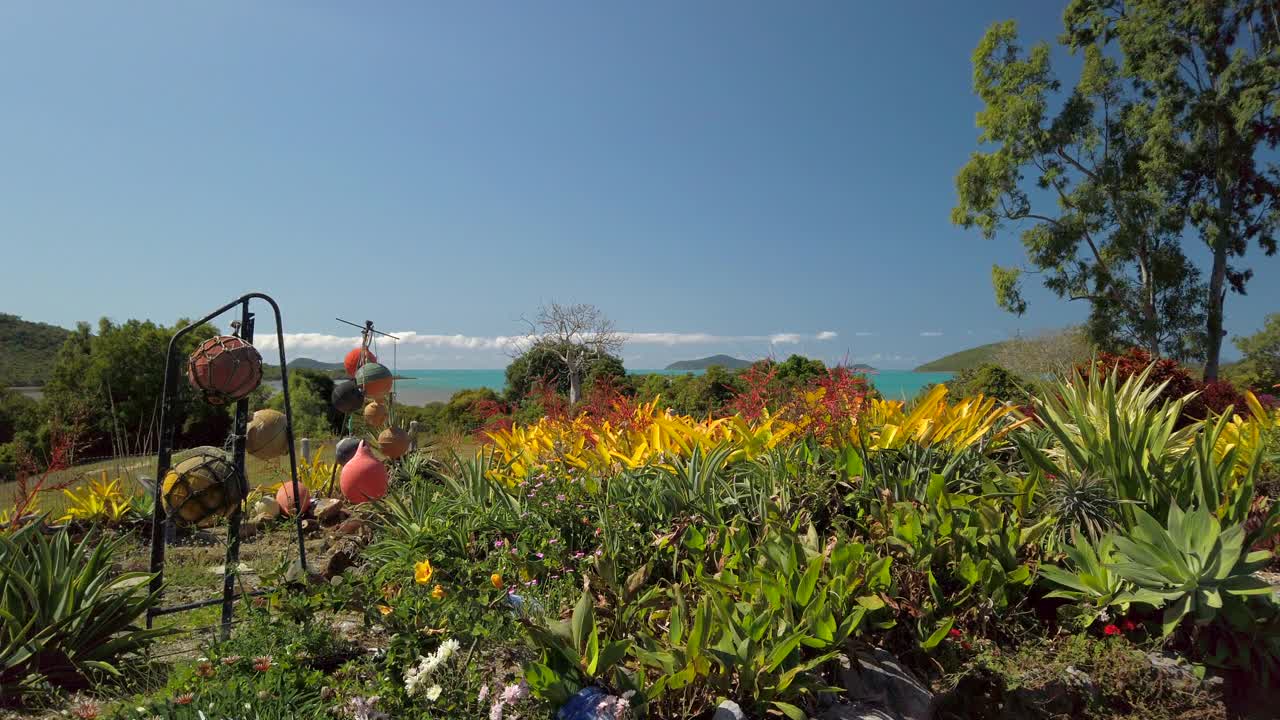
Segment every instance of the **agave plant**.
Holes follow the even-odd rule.
[[[1073,381],[1059,383],[1036,400],[1037,416],[1057,442],[1046,450],[1028,434],[1015,434],[1014,439],[1027,463],[1041,472],[1061,478],[1086,476],[1107,478],[1111,482],[1113,495],[1117,500],[1138,502],[1153,508],[1166,508],[1172,499],[1166,489],[1169,478],[1201,428],[1201,423],[1193,423],[1181,429],[1176,428],[1182,409],[1190,395],[1165,404],[1157,404],[1164,385],[1145,386],[1151,368],[1118,384],[1115,373],[1102,378],[1096,373],[1085,379],[1077,373]],[[1134,504],[1120,506],[1120,513],[1127,526],[1132,525]]]
[[[1075,602],[1076,619],[1082,627],[1089,627],[1129,586],[1124,579],[1110,569],[1109,565],[1119,560],[1115,550],[1114,536],[1107,535],[1092,543],[1077,532],[1073,532],[1073,544],[1064,546],[1063,550],[1070,562],[1070,569],[1044,564],[1040,569],[1040,577],[1062,588],[1048,593],[1046,597],[1067,599]],[[1122,608],[1122,612],[1127,612],[1127,606]]]
[[[150,575],[143,573],[114,574],[112,564],[124,541],[89,536],[74,544],[65,528],[47,537],[37,524],[31,524],[9,535],[0,535],[0,672],[0,686],[6,694],[20,691],[18,683],[34,673],[63,686],[81,685],[90,670],[117,674],[120,657],[142,650],[155,638],[169,634],[169,629],[138,629],[134,624],[158,598],[147,590]]]
[[[1164,526],[1143,510],[1134,508],[1136,523],[1126,536],[1116,537],[1115,546],[1121,560],[1108,565],[1114,573],[1134,584],[1135,589],[1118,597],[1117,601],[1140,602],[1164,608],[1163,632],[1166,637],[1175,630],[1185,616],[1192,615],[1198,623],[1208,624],[1220,613],[1229,616],[1242,614],[1249,598],[1254,597],[1273,606],[1277,604],[1273,587],[1253,574],[1275,557],[1270,551],[1244,552],[1245,531],[1243,525],[1235,524],[1224,529],[1204,506],[1186,514],[1175,504],[1171,506]]]

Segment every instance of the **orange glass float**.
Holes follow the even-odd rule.
[[[293,486],[292,480],[286,480],[278,490],[276,496],[276,500],[283,514],[287,516],[293,515],[295,508]],[[298,492],[301,510],[305,514],[310,506],[311,498],[309,490],[302,483],[298,483]]]

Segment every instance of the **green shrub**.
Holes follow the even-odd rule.
[[[116,574],[112,567],[125,540],[106,540],[93,534],[74,544],[66,528],[48,536],[34,523],[8,535],[0,535],[0,672],[0,697],[17,699],[24,694],[23,684],[40,677],[62,686],[83,686],[87,675],[96,671],[117,674],[120,658],[146,648],[153,639],[169,633],[165,630],[141,630],[133,626],[158,597],[148,592],[149,575],[141,573]]]

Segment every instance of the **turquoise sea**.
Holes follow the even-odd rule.
[[[444,400],[458,390],[466,388],[487,387],[501,392],[505,385],[505,378],[503,369],[462,369],[408,370],[400,369],[396,387],[398,402],[417,405],[436,400]],[[870,382],[888,399],[911,399],[926,385],[951,379],[952,374],[945,372],[932,372],[922,373],[898,370],[879,370],[869,375]],[[656,373],[674,375],[684,374],[690,371],[658,370],[640,370],[630,371],[634,374]]]

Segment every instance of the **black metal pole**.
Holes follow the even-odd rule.
[[[232,447],[232,462],[237,472],[240,485],[239,499],[231,514],[228,525],[228,543],[224,566],[221,639],[225,641],[230,635],[234,603],[234,585],[238,570],[241,539],[240,530],[243,517],[244,499],[249,491],[245,458],[245,446],[248,418],[248,397],[236,402]],[[252,345],[254,333],[254,316],[249,310],[249,302],[247,298],[242,302],[239,336],[244,342]]]
[[[157,468],[153,491],[152,546],[150,572],[154,575],[150,585],[151,592],[159,594],[162,590],[165,552],[164,513],[162,488],[164,479],[170,467],[175,426],[173,422],[173,403],[177,388],[177,368],[175,351],[181,338],[237,305],[242,305],[242,318],[247,314],[248,300],[257,298],[267,302],[272,308],[276,323],[278,348],[282,378],[282,387],[286,419],[286,431],[295,501],[295,515],[300,564],[304,578],[307,571],[292,416],[288,385],[287,363],[284,345],[282,318],[278,304],[267,294],[252,292],[241,296],[176,332],[167,347],[164,379],[162,391]],[[176,611],[172,608],[153,606],[147,610],[146,626],[152,628],[154,617]],[[243,429],[237,424],[237,441],[243,449]],[[226,580],[224,575],[224,598],[208,602],[212,604],[225,601]],[[239,466],[243,474],[243,451],[241,450]],[[233,534],[237,543],[239,529]]]

